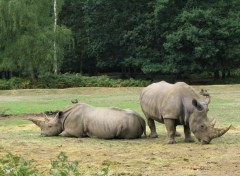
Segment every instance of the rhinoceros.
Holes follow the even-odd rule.
[[[86,137],[95,137],[105,139],[111,139],[115,138],[124,139],[129,139],[140,138],[144,132],[146,137],[146,128],[145,121],[139,114],[132,110],[128,109],[111,108],[95,107],[89,105],[84,103],[79,103],[71,105],[62,111],[59,111],[57,115],[53,118],[44,121],[39,119],[33,118],[28,118],[40,128],[41,128],[41,136],[55,136],[59,135],[67,137],[79,137],[77,138]]]
[[[171,84],[164,81],[159,82],[151,84],[143,89],[140,96],[140,102],[142,110],[147,120],[148,125],[150,129],[150,137],[154,138],[159,136],[156,131],[155,121],[165,124],[168,134],[167,143],[172,144],[176,142],[175,140],[176,126],[179,125],[183,125],[184,129],[185,138],[185,142],[195,142],[191,135],[191,131],[195,136],[202,144],[206,144],[210,143],[212,139],[222,136],[225,133],[230,129],[231,125],[229,127],[220,129],[214,128],[216,121],[214,120],[210,120],[207,116],[208,109],[208,105],[210,102],[210,96],[206,91],[205,93],[201,92],[202,95],[208,96],[204,99],[190,86],[183,82],[178,82],[174,84]]]

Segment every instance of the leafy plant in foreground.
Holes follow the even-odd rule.
[[[32,164],[32,162],[20,156],[17,156],[10,153],[7,153],[4,157],[0,159],[0,175],[11,176],[27,176],[25,175],[32,176],[37,176],[39,175],[37,170],[35,166],[35,165]]]
[[[74,161],[72,162],[68,161],[68,157],[66,156],[64,152],[60,152],[60,153],[57,158],[59,159],[51,162],[51,166],[52,166],[50,170],[50,175],[57,176],[69,176],[67,175],[81,176],[82,174],[78,171],[78,167],[79,161]]]

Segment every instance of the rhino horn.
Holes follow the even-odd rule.
[[[205,102],[207,105],[210,104],[211,101],[211,97],[210,96],[206,96]]]
[[[45,112],[44,114],[43,112],[44,117],[45,115],[44,120],[45,122],[49,122],[50,120],[50,119]]]
[[[213,128],[213,130],[210,135],[210,138],[213,139],[219,137],[220,137],[228,131],[232,126],[231,124],[229,127],[223,128],[221,129]]]
[[[31,121],[39,127],[41,128],[42,126],[43,128],[44,122],[38,119],[29,118],[27,119]]]
[[[211,126],[213,129],[216,123],[216,119],[213,119],[211,122]]]

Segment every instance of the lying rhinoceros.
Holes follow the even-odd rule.
[[[124,110],[116,108],[108,108],[94,107],[84,103],[79,103],[72,105],[64,110],[59,112],[54,118],[44,121],[32,118],[28,119],[34,123],[41,128],[41,135],[46,136],[55,136],[59,135],[67,137],[96,137],[104,139],[113,139],[111,138],[127,139],[140,138],[143,133],[146,135],[145,126],[145,122],[143,118],[138,114],[134,111],[128,109]]]
[[[214,128],[215,123],[208,119],[207,115],[208,109],[208,105],[210,102],[210,98],[209,94],[202,94],[204,95],[208,95],[205,100],[201,100],[199,95],[195,92],[193,88],[183,82],[179,82],[174,84],[170,84],[164,81],[160,81],[162,82],[154,83],[143,89],[140,96],[140,102],[142,110],[145,115],[147,119],[148,125],[151,131],[150,136],[151,138],[157,137],[156,129],[154,120],[165,124],[168,134],[168,138],[167,143],[170,144],[175,143],[176,125],[184,125],[185,142],[193,142],[194,140],[191,136],[191,131],[199,141],[203,144],[208,144],[214,138],[220,137],[230,129],[231,125],[229,127],[222,129],[218,129]]]

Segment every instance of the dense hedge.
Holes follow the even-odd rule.
[[[22,78],[18,78],[14,77],[8,80],[0,80],[0,90],[17,89],[23,89],[42,88],[59,88],[80,87],[143,87],[151,83],[150,82],[150,81],[143,80],[125,79],[113,79],[107,76],[91,76],[93,77],[84,76],[77,74],[63,74],[61,75],[47,75],[39,77],[37,81],[33,82],[28,79]]]

